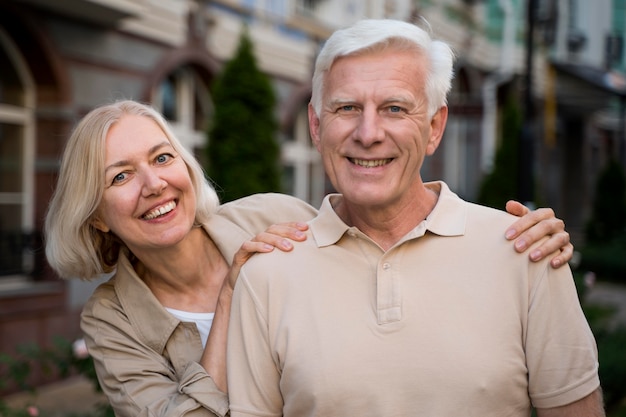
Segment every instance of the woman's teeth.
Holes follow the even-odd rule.
[[[144,219],[149,220],[156,218],[167,213],[171,211],[176,207],[176,201],[172,201],[158,208],[151,211],[143,216]]]

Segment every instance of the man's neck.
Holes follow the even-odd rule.
[[[391,248],[408,233],[420,224],[433,211],[438,199],[438,194],[425,186],[416,198],[387,207],[374,207],[352,204],[343,197],[337,205],[333,207],[338,216],[348,225],[357,228],[373,240],[385,251]]]

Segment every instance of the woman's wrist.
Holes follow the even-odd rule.
[[[224,283],[222,288],[218,297],[216,309],[219,310],[223,310],[223,312],[229,314],[234,290],[228,283]]]

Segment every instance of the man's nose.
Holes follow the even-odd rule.
[[[364,109],[360,116],[355,132],[355,140],[359,141],[366,147],[383,140],[384,136],[384,131],[381,124],[382,120],[380,115],[376,109]]]

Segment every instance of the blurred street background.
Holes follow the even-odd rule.
[[[255,192],[277,191],[291,194],[317,206],[331,189],[317,153],[309,139],[306,114],[314,59],[324,41],[336,29],[363,18],[393,18],[423,24],[426,20],[435,36],[451,44],[457,55],[447,131],[438,152],[424,163],[424,180],[442,179],[463,198],[502,209],[508,199],[517,199],[532,207],[551,207],[564,222],[578,253],[571,265],[584,309],[598,341],[602,382],[609,417],[626,416],[626,44],[626,0],[295,0],[0,0],[0,416],[69,416],[106,415],[89,356],[82,350],[78,315],[91,292],[102,281],[60,280],[47,265],[43,250],[43,222],[59,168],[59,158],[74,124],[93,107],[126,97],[151,104],[165,115],[179,139],[195,154],[217,185],[223,202]],[[257,71],[267,77],[273,89],[263,102],[274,103],[265,124],[255,124],[262,115],[252,114],[252,122],[231,124],[215,115],[237,102],[246,109],[246,89]],[[263,184],[233,181],[235,171],[268,170],[254,165],[263,159],[272,161],[275,178]],[[226,160],[216,144],[221,140],[233,141],[240,154]],[[247,59],[251,53],[252,68],[228,64]],[[241,81],[224,85],[224,75]],[[260,141],[269,135],[271,144]]]

